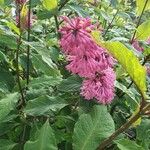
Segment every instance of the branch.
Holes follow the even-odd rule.
[[[64,3],[62,3],[58,9],[60,11],[69,1],[70,0],[65,0]]]
[[[59,24],[58,19],[56,15],[54,15],[55,22],[56,26],[56,30],[58,38],[59,39],[60,39],[59,26]]]
[[[24,145],[25,141],[26,133],[27,129],[27,125],[25,124],[23,128],[22,134],[20,136],[20,144],[19,142],[20,146],[20,150],[23,150]]]
[[[101,143],[98,149],[99,150],[104,150],[104,148],[110,144],[111,144],[111,143],[119,134],[123,132],[130,127],[133,123],[137,121],[141,116],[142,115],[149,109],[150,109],[150,104],[146,105],[147,106],[143,105],[141,109],[142,110],[138,110],[140,111],[127,122],[118,129],[108,138]]]
[[[117,9],[117,11],[114,15],[112,20],[108,26],[103,36],[105,37],[108,31],[112,25],[113,22],[117,15],[119,11],[119,9]]]
[[[131,118],[128,122],[123,125],[118,129],[107,139],[102,142],[98,149],[100,150],[104,150],[104,148],[112,142],[117,136],[128,128],[131,126],[129,125],[131,125],[137,120],[140,118],[140,112],[138,112],[135,116]]]
[[[63,22],[62,20],[59,24],[57,16],[55,14],[54,17],[56,25],[56,27],[58,32],[59,26],[59,25],[63,23]],[[66,0],[65,2],[64,0],[64,4],[63,2],[58,9],[59,12],[69,1],[70,0]],[[72,13],[72,10],[67,16],[69,17]],[[50,33],[55,31],[55,29],[51,29],[53,30],[50,30]],[[60,38],[59,32],[58,34],[58,38]]]
[[[71,14],[72,15],[73,12],[72,11],[67,15],[68,18]],[[63,20],[59,22],[59,27],[64,21]],[[53,29],[49,31],[50,33],[55,31],[55,29]]]
[[[141,19],[143,15],[144,11],[149,0],[146,0],[145,4],[144,5],[143,9],[139,18],[138,23],[137,23],[135,32],[133,34],[131,41],[131,43],[133,43],[137,30],[137,29],[140,24]]]

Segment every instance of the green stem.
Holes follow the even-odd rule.
[[[104,150],[104,148],[110,144],[111,144],[111,143],[119,134],[123,132],[130,127],[133,123],[137,121],[141,116],[142,115],[148,110],[150,109],[150,104],[146,105],[142,105],[142,107],[136,115],[135,115],[127,122],[118,129],[109,137],[101,143],[98,149],[99,150]]]
[[[20,76],[19,71],[19,54],[21,43],[21,37],[22,39],[21,34],[21,29],[20,16],[21,18],[20,13],[20,8],[18,5],[18,27],[20,31],[20,34],[18,40],[17,38],[17,43],[16,58],[16,67],[17,81],[19,89],[21,96],[21,104],[24,105],[25,104],[25,100],[23,90],[21,84]]]
[[[61,4],[61,5],[58,9],[59,12],[69,1],[70,0],[65,0],[64,3]]]
[[[138,112],[135,116],[122,126],[118,129],[108,138],[102,142],[98,149],[100,150],[104,150],[104,148],[110,144],[111,144],[111,143],[119,134],[123,132],[128,128],[129,128],[131,124],[132,124],[137,120],[140,118],[140,113]]]
[[[146,0],[146,2],[145,3],[142,11],[137,24],[136,27],[136,28],[133,34],[131,41],[131,43],[133,43],[137,30],[137,29],[140,24],[141,19],[143,15],[145,9],[148,2],[148,0]]]
[[[56,30],[58,38],[59,40],[60,38],[59,27],[59,23],[56,15],[54,15],[55,22],[56,26]]]
[[[73,12],[72,11],[67,15],[68,18],[71,14],[72,15]],[[64,21],[63,20],[59,22],[59,27]],[[53,29],[49,31],[50,33],[55,31],[55,29]]]
[[[20,150],[23,150],[24,148],[25,139],[27,127],[27,125],[24,125],[22,133],[20,139]]]
[[[119,11],[119,8],[114,15],[112,20],[108,26],[103,36],[105,37],[108,31],[112,25],[112,24],[114,21]]]
[[[27,80],[27,87],[29,83],[30,69],[30,47],[28,43],[27,50],[27,74],[26,78]],[[31,28],[31,0],[29,0],[29,4],[28,17],[28,34],[27,41],[30,42],[30,38]]]
[[[21,35],[20,33],[19,38],[17,41],[17,45],[16,58],[16,68],[17,80],[19,89],[21,96],[21,104],[25,105],[23,104],[25,104],[25,100],[22,88],[21,83],[19,71],[19,54],[21,42]]]

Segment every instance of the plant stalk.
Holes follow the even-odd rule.
[[[99,150],[104,150],[104,148],[110,144],[111,144],[111,143],[119,134],[123,132],[130,127],[133,123],[137,121],[141,116],[142,115],[149,109],[150,109],[150,104],[146,105],[147,106],[143,105],[142,106],[142,107],[136,115],[134,116],[127,122],[118,129],[109,137],[101,143],[98,149]]]
[[[58,9],[59,12],[69,1],[70,0],[65,0],[64,3],[62,3]]]
[[[137,29],[140,24],[140,22],[142,18],[144,12],[147,4],[149,0],[146,0],[143,8],[141,14],[137,23],[136,28],[133,34],[131,41],[131,43],[133,43],[135,36],[137,32]]]
[[[59,26],[59,24],[58,19],[56,15],[54,15],[55,22],[56,26],[56,30],[58,39],[60,39]]]
[[[23,104],[25,104],[25,100],[23,90],[21,84],[20,76],[19,69],[19,54],[21,43],[21,37],[22,39],[21,34],[21,26],[20,17],[21,19],[20,12],[20,6],[17,7],[19,7],[18,10],[18,27],[20,31],[19,38],[17,39],[17,43],[16,58],[16,68],[17,80],[19,89],[21,96],[21,104],[25,105]]]
[[[27,73],[26,77],[27,85],[27,87],[29,83],[30,69],[30,47],[28,43],[27,50]],[[31,0],[29,0],[29,4],[28,17],[28,34],[27,41],[30,42],[30,38],[31,28]]]
[[[108,26],[103,36],[105,37],[108,31],[112,25],[112,24],[114,21],[119,11],[119,9],[117,9],[116,13],[114,15],[112,20]]]

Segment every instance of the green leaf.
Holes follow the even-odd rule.
[[[150,139],[150,119],[143,119],[141,125],[140,123],[140,127],[139,125],[136,130],[137,136],[137,140],[139,141],[140,145],[142,145],[143,146],[145,150],[149,150],[150,142],[149,137]]]
[[[24,113],[28,114],[29,115],[42,115],[47,113],[47,114],[51,111],[56,111],[61,109],[67,105],[67,103],[63,100],[58,97],[57,97],[41,96],[32,100],[28,101],[26,108],[24,109]]]
[[[4,45],[10,48],[11,49],[16,49],[17,46],[15,37],[3,34],[0,33],[0,44],[3,45]]]
[[[43,2],[42,3],[45,9],[50,10],[56,9],[58,4],[57,0],[43,0]]]
[[[1,122],[4,118],[5,120],[5,118],[10,112],[12,110],[15,108],[15,104],[18,100],[19,96],[18,93],[12,93],[14,94],[9,94],[4,98],[0,100],[0,120]]]
[[[137,11],[136,9],[137,13],[138,16],[141,14],[145,4],[146,0],[136,0]],[[150,9],[150,0],[148,0],[148,2],[146,6],[145,11]]]
[[[143,56],[147,56],[150,55],[150,47],[149,47],[145,49],[143,53],[145,55]]]
[[[48,121],[46,121],[46,122],[41,128],[38,132],[39,132],[37,137],[35,141],[28,141],[25,143],[24,150],[57,150],[57,146],[55,136],[51,127],[50,126]]]
[[[72,76],[68,78],[63,80],[58,87],[59,92],[60,91],[67,92],[72,92],[79,91],[81,86],[82,80],[82,79],[77,76]]]
[[[54,64],[50,58],[44,56],[38,55],[33,55],[32,62],[33,64],[36,68],[37,69],[40,71],[41,71],[47,75],[49,76],[53,76],[55,77],[60,76],[60,72],[57,67],[56,64]]]
[[[0,4],[3,5],[4,4],[4,0],[0,0]]]
[[[75,150],[93,150],[97,148],[101,141],[110,136],[115,130],[114,124],[113,120],[107,110],[107,107],[102,105],[97,105],[96,107],[95,105],[90,114],[82,114],[79,118],[79,119],[75,125],[73,139],[73,146]]]
[[[128,90],[127,87],[121,83],[117,81],[115,83],[115,87],[119,89],[123,92],[125,93],[134,101],[135,105],[138,105],[138,102],[134,99],[136,99],[135,96],[134,92],[133,94],[132,92],[129,88]]]
[[[111,0],[111,4],[115,9],[118,5],[118,0]]]
[[[50,19],[55,13],[56,15],[56,11],[52,11],[42,10],[43,11],[38,11],[37,15],[39,20]]]
[[[18,27],[12,22],[7,22],[7,26],[11,29],[16,33],[19,35],[20,35],[20,32]]]
[[[0,136],[1,136],[5,135],[11,131],[14,131],[15,127],[19,125],[19,122],[18,124],[11,121],[10,122],[6,122],[2,123],[4,122],[0,123]]]
[[[31,6],[34,7],[42,3],[41,2],[40,0],[32,0],[31,2]]]
[[[120,149],[118,150],[144,150],[144,148],[143,148],[137,144],[135,143],[137,142],[126,139],[122,139],[120,140],[116,140],[115,143],[116,143],[118,148]]]
[[[1,65],[0,70],[0,88],[1,86],[5,88],[6,86],[7,90],[10,90],[11,91],[14,86],[15,83],[13,75],[7,70],[5,70]]]
[[[35,78],[29,83],[30,88],[31,87],[34,88],[38,88],[44,86],[42,87],[47,86],[55,86],[59,84],[62,80],[62,78],[60,77],[44,76],[41,77]]]
[[[13,146],[16,146],[17,143],[15,143],[6,139],[0,139],[0,150],[11,150],[15,147]]]
[[[146,21],[143,23],[137,28],[136,37],[137,40],[147,40],[150,36],[150,20],[149,20],[147,21]]]
[[[77,13],[79,16],[84,17],[90,16],[83,8],[78,5],[74,3],[70,3],[72,4],[69,4],[69,8]]]
[[[0,61],[6,60],[7,59],[5,54],[4,53],[0,51]]]

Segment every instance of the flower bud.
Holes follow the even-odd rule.
[[[132,43],[132,45],[137,51],[142,52],[144,51],[144,48],[139,44],[139,40],[138,42],[135,38]]]
[[[16,4],[24,5],[22,4],[26,3],[27,0],[16,0]]]

